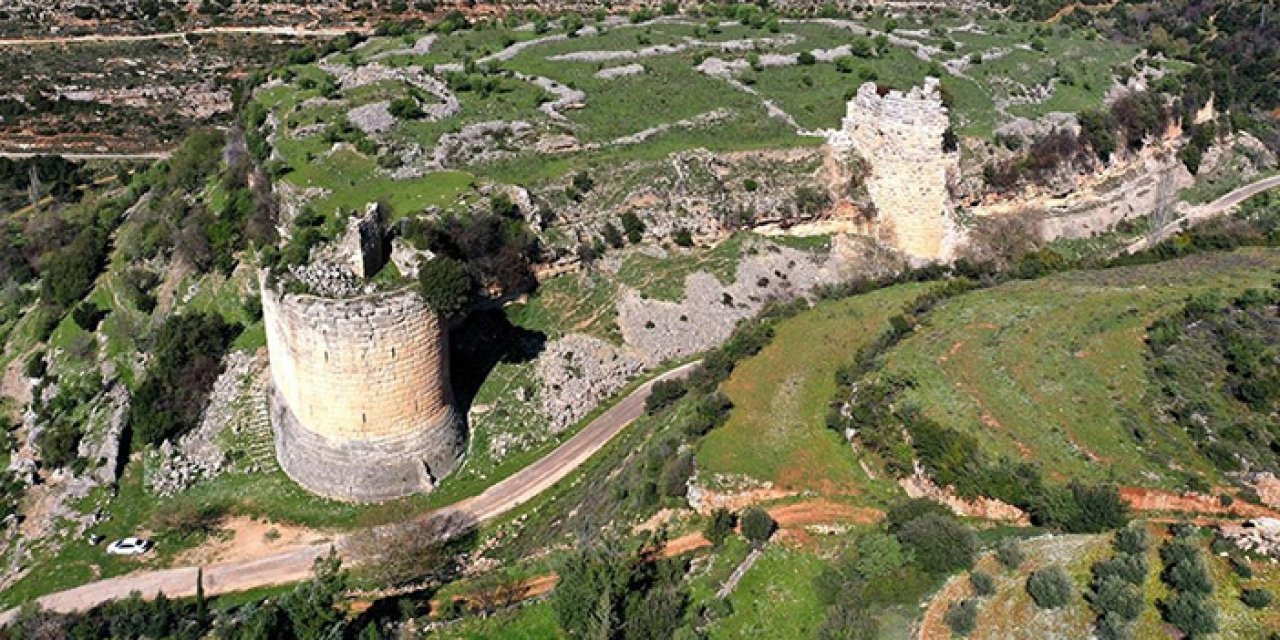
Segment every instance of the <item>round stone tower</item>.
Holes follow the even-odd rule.
[[[466,437],[463,421],[454,411],[449,378],[447,329],[418,293],[410,289],[351,298],[332,298],[275,292],[264,282],[262,288],[263,312],[273,385],[269,405],[279,461],[288,475],[311,492],[343,501],[375,502],[431,490],[440,479],[454,470],[463,452]]]

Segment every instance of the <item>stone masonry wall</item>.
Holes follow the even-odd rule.
[[[947,110],[943,104],[937,78],[927,78],[923,87],[915,87],[909,92],[889,91],[882,96],[874,83],[863,84],[848,105],[841,130],[831,135],[830,144],[852,148],[870,165],[870,173],[866,181],[867,190],[877,210],[876,233],[880,240],[914,258],[922,260],[947,260],[951,257],[956,231],[949,212],[949,179],[958,169],[958,154],[943,152],[943,136],[949,125]]]
[[[417,292],[407,290],[348,299],[332,299],[296,294],[282,295],[263,285],[263,309],[273,386],[272,414],[280,462],[291,477],[312,491],[334,498],[359,501],[379,500],[431,489],[437,480],[453,470],[463,450],[466,432],[453,408],[449,379],[447,330]]]

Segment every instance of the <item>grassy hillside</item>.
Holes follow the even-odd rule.
[[[1155,415],[1145,340],[1147,326],[1182,307],[1187,297],[1215,289],[1230,297],[1250,287],[1267,287],[1275,280],[1280,254],[1267,249],[1203,255],[1149,266],[1066,273],[1039,280],[1014,282],[951,299],[926,317],[920,330],[886,354],[884,374],[913,381],[899,402],[914,405],[943,425],[975,436],[986,450],[1012,460],[1034,461],[1043,467],[1049,479],[1102,479],[1183,487],[1189,474],[1198,474],[1212,482],[1218,479],[1211,466],[1195,449],[1183,430],[1161,422]]]
[[[839,435],[825,428],[824,418],[835,388],[835,369],[852,360],[858,351],[887,329],[889,317],[898,313],[929,285],[912,284],[897,286],[853,298],[823,302],[808,311],[778,324],[773,342],[758,355],[742,362],[722,388],[734,404],[728,423],[709,434],[698,451],[697,462],[701,481],[714,486],[716,475],[744,476],[756,481],[769,481],[782,488],[833,493],[868,491],[873,485],[859,466],[855,454]]]

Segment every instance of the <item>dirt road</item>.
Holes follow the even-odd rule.
[[[0,47],[8,46],[126,42],[152,41],[184,38],[189,35],[234,34],[278,35],[300,37],[339,37],[349,32],[367,33],[371,32],[371,28],[359,26],[324,28],[286,27],[280,26],[232,27],[209,27],[193,29],[185,31],[134,35],[89,35],[54,37],[16,38],[0,39]]]
[[[1131,253],[1144,250],[1179,232],[1184,228],[1225,213],[1249,198],[1270,189],[1280,187],[1280,175],[1259,180],[1250,184],[1240,187],[1211,202],[1192,209],[1187,215],[1170,223],[1155,233],[1136,241],[1127,247],[1126,252]]]
[[[645,383],[605,412],[551,453],[474,497],[456,503],[439,511],[460,510],[482,522],[493,519],[520,506],[571,473],[644,412],[644,404],[655,382],[687,376],[698,363],[680,366]],[[204,586],[206,595],[214,595],[298,581],[310,577],[314,560],[327,552],[331,546],[340,545],[341,539],[247,560],[204,566]],[[72,589],[43,596],[37,600],[46,609],[64,612],[85,609],[109,600],[123,598],[136,591],[149,598],[160,592],[173,597],[194,596],[198,566],[188,566],[164,570],[139,572],[91,583]],[[11,610],[0,613],[0,624],[7,624],[17,611]]]
[[[72,152],[64,153],[53,150],[48,151],[30,152],[0,151],[0,157],[15,159],[25,159],[40,156],[59,156],[65,159],[73,161],[102,160],[160,160],[169,158],[170,152],[122,153],[80,153]]]

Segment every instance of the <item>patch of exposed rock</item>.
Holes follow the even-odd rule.
[[[684,300],[677,302],[647,299],[634,289],[624,289],[617,304],[619,325],[624,339],[647,363],[652,364],[683,357],[717,346],[729,337],[739,321],[754,316],[771,300],[783,301],[808,296],[820,285],[841,282],[852,273],[871,276],[887,272],[896,267],[873,250],[849,254],[841,252],[819,255],[769,243],[759,243],[749,248],[739,263],[734,280],[726,285],[707,272],[693,273],[686,278]],[[861,255],[857,260],[846,261],[850,255]]]
[[[353,108],[347,112],[347,118],[357,128],[367,134],[378,134],[389,130],[396,124],[396,119],[389,111],[389,101],[380,101]]]
[[[938,486],[918,465],[914,474],[899,480],[899,484],[910,498],[927,498],[946,506],[959,516],[980,518],[985,520],[1005,522],[1020,526],[1031,526],[1028,514],[1017,507],[993,498],[981,497],[966,499],[956,495],[954,489],[949,486],[945,489]]]
[[[645,363],[624,349],[600,339],[580,334],[569,334],[549,344],[536,361],[535,368],[543,384],[541,395],[543,412],[549,422],[552,433],[557,433],[580,420],[595,407],[618,391],[645,368]]]
[[[1221,524],[1219,530],[1222,536],[1231,541],[1242,550],[1274,558],[1280,557],[1280,519],[1265,517],[1245,521],[1240,524]]]
[[[641,74],[645,72],[644,66],[640,64],[629,64],[602,69],[594,74],[594,77],[601,79],[610,79]]]

